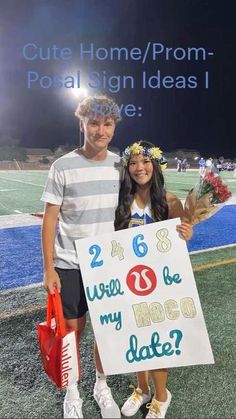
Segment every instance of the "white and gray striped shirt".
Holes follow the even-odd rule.
[[[78,150],[74,150],[55,161],[51,166],[44,192],[41,199],[42,201],[60,206],[60,211],[57,236],[55,242],[55,266],[65,269],[75,269],[79,268],[74,241],[78,239],[114,231],[114,224],[115,211],[118,201],[120,166],[120,157],[109,151],[106,159],[101,161],[88,159],[78,153]]]

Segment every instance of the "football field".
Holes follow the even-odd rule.
[[[40,200],[47,176],[47,171],[27,171],[19,170],[17,171],[0,171],[0,215],[26,213],[38,211],[42,211],[43,207],[43,203]],[[180,199],[184,199],[186,196],[188,191],[195,185],[199,178],[198,171],[194,170],[190,170],[185,173],[178,173],[174,170],[166,170],[164,174],[166,182],[167,189],[176,194]],[[236,178],[234,178],[232,172],[221,172],[221,176],[228,184],[232,192],[236,195]]]
[[[45,293],[41,285],[42,277],[42,262],[40,244],[40,229],[41,219],[29,214],[44,210],[40,199],[47,175],[46,171],[1,171],[0,176],[0,335],[0,418],[61,418],[64,392],[56,389],[48,380],[42,368],[37,342],[36,324],[45,319]],[[231,172],[223,172],[222,176],[226,181],[234,195],[232,200],[212,217],[194,227],[194,236],[188,246],[197,286],[215,360],[215,365],[209,365],[174,368],[170,370],[168,386],[173,396],[166,418],[236,418],[235,393],[236,363],[235,349],[236,335],[235,329],[236,307],[236,207],[235,203],[236,191],[236,181]],[[84,400],[83,409],[85,418],[99,418],[100,414],[92,395],[95,376],[92,356],[93,338],[91,325],[88,318],[85,334],[82,339],[80,348],[82,372],[81,391]],[[198,172],[189,170],[185,174],[167,170],[165,174],[167,189],[175,193],[183,200],[187,193],[198,181]],[[131,383],[135,384],[135,377],[131,373],[126,375],[109,377],[109,382],[117,402],[121,407],[130,390],[127,386]],[[135,417],[140,418],[146,413],[141,411]]]

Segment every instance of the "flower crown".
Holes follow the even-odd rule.
[[[145,147],[136,142],[130,146],[126,147],[122,154],[121,158],[124,165],[126,167],[131,156],[132,155],[137,155],[141,154],[144,156],[154,160],[161,160],[162,154],[162,152],[159,147]]]

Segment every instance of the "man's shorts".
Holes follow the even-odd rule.
[[[88,308],[83,284],[80,270],[72,269],[67,269],[55,268],[60,278],[61,282],[61,296],[63,308],[64,317],[67,319],[74,319],[78,318],[83,317],[88,310]]]

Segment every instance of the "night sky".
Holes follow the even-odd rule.
[[[180,148],[195,149],[205,156],[236,157],[235,134],[235,60],[236,21],[233,6],[236,1],[189,0],[0,0],[0,143],[5,143],[8,137],[18,139],[18,144],[27,147],[53,148],[63,144],[79,144],[78,119],[73,115],[78,101],[77,75],[80,71],[80,87],[86,87],[89,94],[105,93],[114,98],[118,104],[132,104],[136,111],[124,116],[117,129],[112,145],[121,148],[136,139],[144,139],[154,142],[166,152]],[[75,88],[48,86],[55,75],[62,79],[62,84],[74,77]],[[120,60],[109,55],[111,48],[124,48],[129,58],[122,56]],[[93,43],[94,59],[88,54],[81,55],[81,42],[87,51]],[[39,58],[40,47],[44,58],[49,50],[52,57],[48,60]],[[144,86],[142,77],[144,72],[152,87]],[[105,75],[107,86],[98,86]],[[23,47],[33,43],[38,49],[29,45],[23,57]],[[124,76],[130,76],[128,80],[124,86]],[[29,77],[39,78],[35,81],[28,81]],[[106,51],[109,57],[103,59]],[[149,49],[145,58],[147,44]],[[172,48],[167,55],[167,48]],[[63,47],[65,54],[61,57]],[[208,89],[206,83],[208,73]]]

